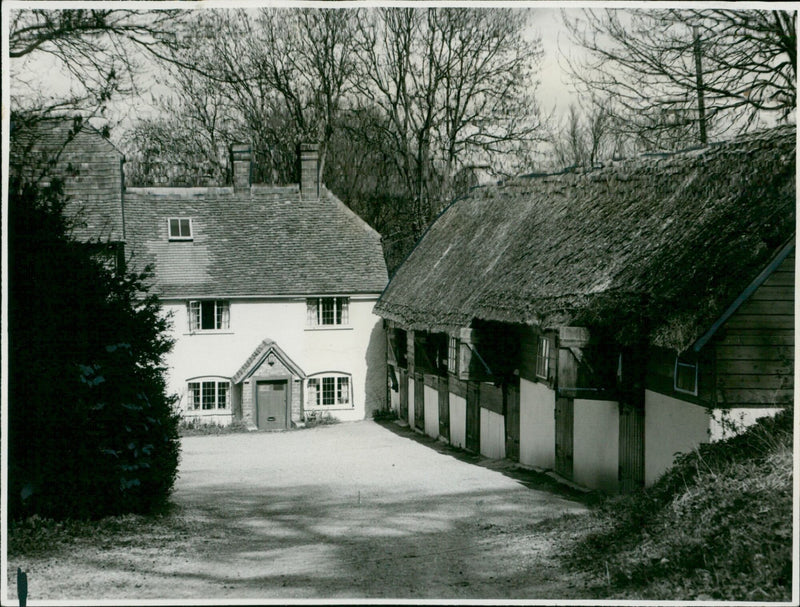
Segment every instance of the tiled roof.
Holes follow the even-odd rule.
[[[281,364],[294,374],[301,378],[305,378],[305,374],[301,367],[295,363],[272,339],[265,339],[260,343],[238,371],[231,378],[233,383],[237,384],[246,379],[254,373],[270,352],[274,352]]]
[[[151,263],[155,269],[154,289],[162,298],[282,296],[286,295],[380,293],[388,281],[379,234],[326,190],[319,199],[303,199],[297,186],[282,187],[254,186],[248,190],[235,191],[231,188],[130,188],[125,194],[128,243],[127,249],[136,268]],[[193,227],[193,241],[169,241],[167,220],[172,217],[191,218]]]
[[[123,240],[122,167],[123,155],[93,127],[85,122],[77,127],[71,119],[56,118],[39,120],[30,124],[15,124],[10,151],[10,165],[30,179],[49,181],[56,177],[64,179],[64,190],[68,200],[65,210],[68,215],[76,220],[73,235],[80,240]]]
[[[566,324],[611,326],[620,335],[627,329],[645,330],[653,343],[680,350],[693,342],[748,284],[795,231],[795,126],[788,126],[741,137],[731,141],[673,155],[645,156],[596,170],[516,179],[504,184],[476,188],[449,206],[435,221],[394,276],[376,306],[375,312],[411,328],[440,331],[470,325],[473,319],[554,326]]]

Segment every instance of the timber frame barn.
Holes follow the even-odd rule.
[[[674,154],[651,154],[593,169],[524,177],[474,188],[444,209],[397,271],[374,308],[384,318],[387,336],[388,402],[417,431],[491,458],[510,458],[532,468],[549,469],[583,486],[613,493],[651,484],[671,465],[675,454],[726,436],[754,420],[794,403],[794,332],[796,127],[785,126]]]

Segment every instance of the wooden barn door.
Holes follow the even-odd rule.
[[[619,410],[619,472],[618,479],[620,492],[629,492],[644,486],[644,420],[643,409],[627,403],[620,403]]]
[[[506,457],[514,461],[519,461],[520,441],[520,411],[519,386],[515,384],[506,384],[505,388],[505,415],[506,441]]]
[[[438,398],[439,420],[439,435],[445,437],[449,442],[450,438],[449,407],[449,383],[447,377],[440,377],[438,380]]]
[[[399,417],[406,421],[410,421],[408,418],[408,374],[406,370],[401,368],[402,369],[398,369],[399,395]]]
[[[476,382],[469,382],[467,387],[466,410],[465,446],[467,450],[477,453],[480,453],[480,407],[479,384]]]
[[[573,475],[573,443],[574,411],[574,400],[570,398],[560,398],[556,398],[555,417],[555,471],[565,478],[572,479]]]
[[[414,416],[413,427],[424,431],[424,375],[421,373],[414,373]]]

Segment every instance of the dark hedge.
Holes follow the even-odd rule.
[[[173,345],[166,333],[169,321],[162,313],[158,299],[147,291],[148,271],[137,274],[115,269],[113,252],[105,243],[78,243],[70,238],[70,223],[63,217],[63,189],[57,180],[42,188],[11,176],[9,192],[9,416],[9,515],[13,520],[35,514],[55,518],[92,518],[127,512],[149,512],[165,504],[175,481],[179,457],[178,420],[166,391],[163,357]]]

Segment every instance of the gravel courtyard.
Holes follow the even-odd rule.
[[[302,599],[327,598],[490,599],[573,599],[592,598],[581,582],[562,569],[555,558],[558,546],[541,521],[565,513],[583,513],[585,506],[552,492],[533,489],[503,471],[509,464],[471,463],[481,458],[459,455],[445,447],[393,425],[367,421],[288,432],[236,434],[184,438],[180,475],[174,495],[174,524],[161,522],[121,547],[118,540],[75,548],[76,554],[20,563],[29,573],[30,599]],[[19,563],[9,561],[10,598],[16,597],[11,572]]]

